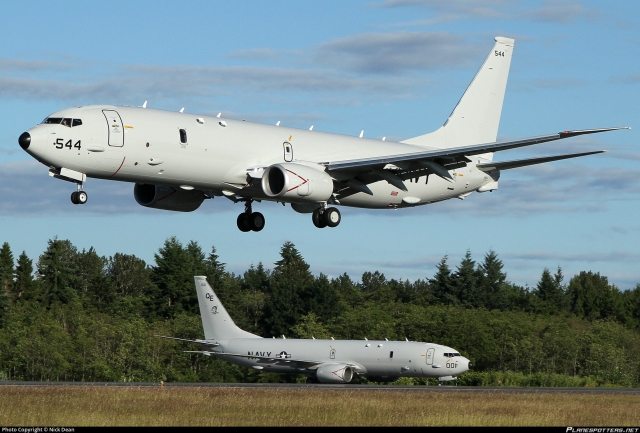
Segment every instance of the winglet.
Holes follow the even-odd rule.
[[[625,129],[630,130],[631,128],[627,126],[622,127],[603,128],[593,129],[579,130],[558,132],[560,138],[567,138],[582,135],[592,134],[596,133],[612,131]]]

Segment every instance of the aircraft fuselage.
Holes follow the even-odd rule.
[[[27,131],[31,136],[30,144],[25,150],[45,165],[59,169],[64,167],[92,178],[201,190],[211,196],[233,195],[263,200],[274,200],[265,195],[259,185],[259,179],[248,180],[247,169],[255,167],[261,168],[284,162],[315,165],[328,161],[351,159],[372,154],[397,154],[414,152],[423,148],[413,145],[240,121],[136,107],[87,106],[71,108],[52,114],[49,119],[80,119],[83,124],[71,127],[60,124],[39,124]],[[396,208],[427,204],[471,193],[492,180],[472,163],[451,171],[453,182],[421,171],[416,173],[416,177],[405,180],[406,192],[384,181],[369,184],[373,196],[360,192],[341,199],[340,205],[368,208]],[[304,197],[294,197],[276,201],[308,203]]]

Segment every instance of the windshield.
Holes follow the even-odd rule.
[[[60,118],[54,117],[50,117],[45,119],[42,123],[45,124],[59,124],[68,127],[73,127],[82,125],[82,119]]]

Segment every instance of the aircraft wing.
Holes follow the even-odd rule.
[[[302,368],[307,368],[315,366],[323,363],[326,361],[302,360],[275,356],[265,357],[266,356],[247,355],[234,353],[210,351],[184,351],[190,353],[200,353],[208,355],[223,356],[230,356],[261,360],[266,363],[269,362],[283,364],[294,364]]]
[[[333,171],[354,169],[356,171],[368,168],[370,169],[381,168],[388,164],[408,162],[417,162],[421,160],[431,160],[444,159],[452,161],[457,160],[463,160],[466,156],[506,150],[583,135],[630,128],[626,127],[614,127],[612,128],[607,128],[567,131],[551,134],[515,140],[441,149],[430,149],[412,153],[341,161],[336,161],[323,163],[329,171]]]
[[[464,167],[470,160],[468,156],[490,152],[494,152],[506,150],[583,135],[630,128],[625,127],[565,131],[557,133],[515,140],[441,149],[426,149],[420,152],[350,160],[327,162],[323,164],[336,181],[335,198],[340,199],[361,192],[374,195],[367,185],[381,180],[385,180],[400,190],[407,191],[404,180],[432,173],[446,180],[453,181],[449,170]],[[541,158],[527,161],[513,161],[508,163],[486,163],[484,171],[490,171],[489,167],[496,167],[501,164],[501,169],[513,168],[557,160],[593,154],[589,152],[570,156],[551,157],[545,160]],[[478,168],[483,169],[480,164]]]
[[[581,153],[558,155],[554,156],[533,158],[518,160],[499,162],[491,162],[477,165],[477,168],[486,172],[496,170],[504,170],[516,168],[538,164],[555,161],[579,157],[602,153],[606,152],[604,149],[599,151],[594,151]]]

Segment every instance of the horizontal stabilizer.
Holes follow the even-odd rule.
[[[604,149],[599,151],[596,151],[572,154],[559,155],[546,157],[534,158],[501,162],[494,162],[482,164],[478,164],[477,168],[486,172],[497,170],[504,170],[522,167],[544,163],[561,160],[597,154],[606,152]]]
[[[168,339],[185,342],[200,344],[206,345],[211,347],[215,347],[219,346],[219,344],[205,340],[193,340],[174,337],[158,335],[155,335],[156,337]]]

